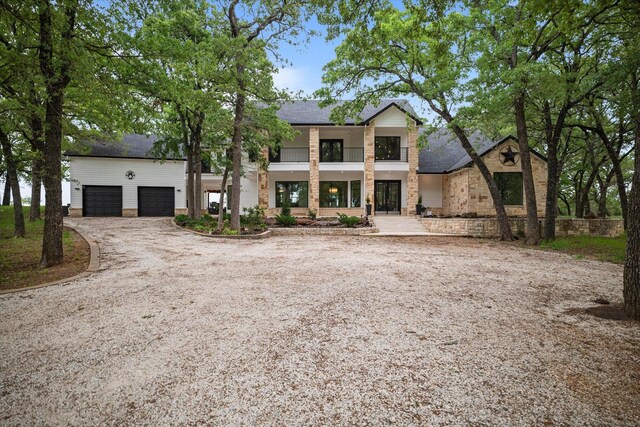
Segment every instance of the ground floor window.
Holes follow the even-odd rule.
[[[361,181],[351,181],[351,207],[354,208],[361,207]]]
[[[335,207],[347,207],[348,193],[348,181],[320,181],[320,208]]]
[[[505,205],[523,205],[523,187],[522,172],[494,172],[494,179],[501,194],[502,200]]]
[[[290,207],[308,207],[308,181],[278,181],[276,184],[276,207],[281,207],[287,203]]]

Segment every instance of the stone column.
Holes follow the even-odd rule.
[[[309,130],[309,181],[308,185],[309,193],[309,209],[314,209],[317,213],[319,210],[319,149],[320,151],[319,142],[319,128],[315,127],[311,127]]]
[[[268,170],[260,166],[259,162],[256,162],[257,173],[258,183],[258,204],[261,208],[268,209],[269,207],[269,177]],[[262,155],[264,158],[268,158],[269,150],[267,147],[262,150]]]
[[[364,178],[365,198],[363,201],[363,206],[365,206],[367,197],[370,198],[372,204],[375,206],[374,193],[375,167],[375,126],[373,122],[370,125],[365,127],[364,134]],[[374,209],[372,209],[372,217],[374,214]]]
[[[415,215],[416,211],[415,206],[418,201],[418,177],[416,172],[418,165],[418,158],[419,154],[418,149],[418,128],[413,122],[408,129],[408,167],[409,167],[407,179],[407,215]]]

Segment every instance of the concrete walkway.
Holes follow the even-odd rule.
[[[413,216],[389,215],[377,215],[372,219],[379,230],[379,233],[370,234],[373,236],[421,236],[438,235],[438,234],[427,232],[421,222]]]

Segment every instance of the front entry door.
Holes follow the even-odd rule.
[[[397,180],[375,180],[375,211],[378,213],[400,213],[401,203],[401,181]]]

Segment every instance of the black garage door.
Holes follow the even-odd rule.
[[[174,187],[138,187],[138,216],[173,216],[175,203]]]
[[[122,216],[122,186],[83,186],[83,216]]]

